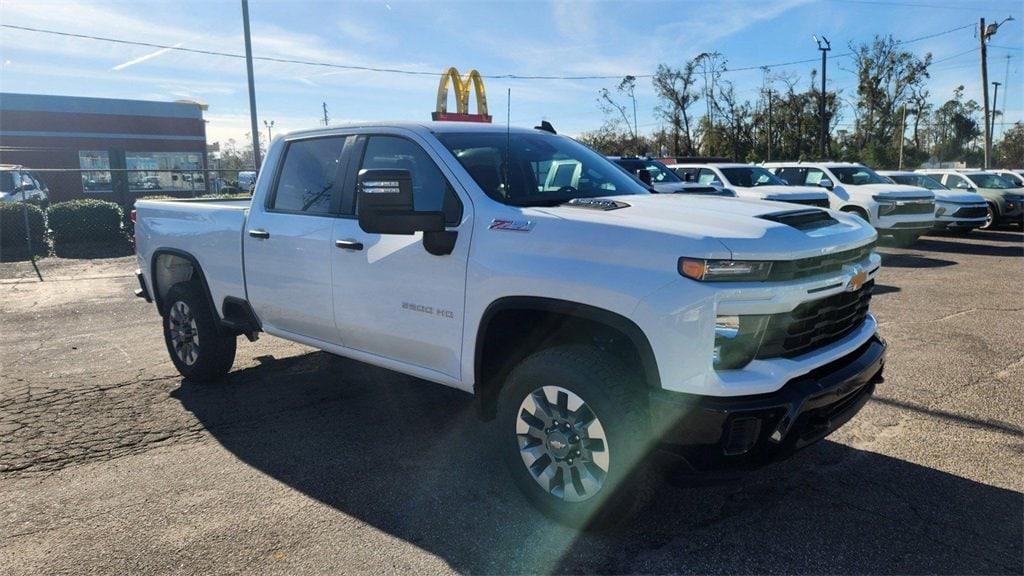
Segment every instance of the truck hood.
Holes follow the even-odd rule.
[[[937,189],[932,191],[937,202],[943,202],[961,204],[977,204],[984,203],[984,198],[977,194],[973,193],[967,193],[950,190],[945,190]]]
[[[822,189],[817,187],[805,186],[771,185],[763,185],[765,186],[747,187],[743,187],[729,186],[740,194],[748,197],[752,197],[756,196],[761,198],[778,197],[784,197],[788,200],[804,200],[827,199],[827,193]]]
[[[618,202],[620,207],[612,209],[563,205],[535,209],[548,215],[577,222],[659,233],[685,239],[716,243],[724,247],[733,259],[789,260],[831,253],[860,246],[877,238],[874,230],[859,218],[842,213],[812,208],[795,208],[791,204],[736,198],[689,195],[630,195],[604,198]],[[826,212],[835,222],[825,226],[803,229],[763,217],[805,210],[817,210]],[[697,257],[711,257],[700,254],[679,254]]]
[[[843,188],[850,192],[857,192],[874,195],[879,195],[899,199],[911,199],[934,198],[932,191],[920,187],[897,184],[876,184],[852,185],[842,184]]]

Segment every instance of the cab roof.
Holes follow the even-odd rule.
[[[537,128],[509,127],[503,124],[469,122],[399,121],[366,121],[364,122],[352,122],[325,127],[299,130],[287,133],[286,137],[327,134],[353,129],[379,128],[402,129],[422,133],[426,132],[435,134],[452,133],[488,133],[545,134],[551,135],[551,133]]]

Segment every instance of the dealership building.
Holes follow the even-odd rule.
[[[21,165],[36,172],[49,188],[51,202],[86,197],[124,202],[133,196],[164,193],[184,195],[205,190],[206,140],[204,106],[194,102],[164,102],[27,94],[0,93],[0,163]]]

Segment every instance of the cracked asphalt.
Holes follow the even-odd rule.
[[[610,532],[580,533],[552,524],[531,510],[488,449],[494,426],[477,421],[467,394],[268,337],[254,344],[241,342],[234,372],[225,383],[203,386],[182,381],[167,358],[155,309],[132,296],[134,259],[41,261],[42,283],[28,264],[0,265],[0,574],[52,574],[575,573],[743,573],[1024,574],[1024,435],[1024,236],[1016,230],[926,238],[910,249],[887,248],[873,306],[890,349],[885,383],[857,418],[824,441],[786,461],[731,482],[697,482],[666,467],[650,504]]]

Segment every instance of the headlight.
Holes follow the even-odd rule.
[[[713,367],[718,370],[724,370],[741,368],[750,362],[756,355],[767,327],[769,316],[765,315],[744,315],[740,316],[716,316],[715,335],[713,358]]]
[[[897,200],[881,196],[873,196],[873,198],[878,204],[878,215],[883,216],[891,213],[895,211],[897,207]]]
[[[765,261],[708,260],[700,259],[680,258],[678,262],[678,270],[681,275],[699,281],[713,282],[742,281],[762,281],[768,278],[772,263]]]

